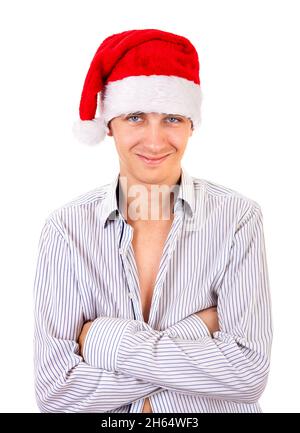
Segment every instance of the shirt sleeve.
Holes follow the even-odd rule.
[[[204,333],[200,338],[188,340],[175,335],[170,331],[154,331],[147,323],[140,321],[128,322],[102,317],[96,319],[87,334],[84,349],[84,357],[88,363],[108,370],[121,372],[180,393],[227,400],[252,403],[258,401],[266,385],[270,364],[270,356],[273,330],[272,325],[270,291],[264,238],[262,213],[259,205],[255,202],[242,218],[235,232],[224,276],[219,288],[217,309],[219,321],[219,331],[213,333],[213,339],[205,330],[203,322],[196,314],[189,316],[188,320],[195,320]],[[108,344],[113,340],[113,345]]]
[[[42,412],[108,412],[127,404],[162,391],[162,387],[142,379],[136,378],[121,372],[108,371],[103,367],[94,366],[87,363],[79,354],[78,338],[85,322],[80,295],[70,256],[69,246],[63,235],[52,220],[48,219],[45,224],[40,235],[37,264],[34,285],[34,359],[35,393],[38,406]],[[178,329],[169,330],[175,335],[180,332],[191,337],[203,331],[201,327],[191,327],[183,322],[177,324]],[[122,319],[126,324],[134,321]]]

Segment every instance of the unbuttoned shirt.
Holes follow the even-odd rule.
[[[148,323],[143,317],[137,268],[132,247],[133,229],[127,222],[119,208],[118,196],[120,172],[109,183],[81,195],[49,213],[43,224],[39,242],[34,288],[34,343],[35,389],[38,408],[43,412],[142,412],[145,398],[149,398],[154,413],[262,412],[259,400],[266,386],[269,372],[273,329],[272,324],[270,290],[261,207],[256,201],[236,191],[208,180],[191,176],[183,166],[174,204],[174,218],[165,243],[154,287]],[[216,305],[220,329],[211,334],[205,322],[195,313]],[[77,340],[86,321],[93,321],[87,333],[81,357]]]

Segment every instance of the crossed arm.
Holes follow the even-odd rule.
[[[210,307],[208,308],[200,311],[196,313],[195,313],[198,317],[202,319],[204,323],[207,327],[211,335],[215,332],[219,331],[219,327],[217,309],[216,307]],[[94,321],[89,321],[84,324],[78,339],[79,348],[79,352],[82,357],[83,357],[83,349],[85,341],[86,336],[93,322]]]
[[[130,319],[106,317],[99,317],[87,324],[83,314],[82,301],[75,274],[72,267],[68,243],[52,220],[48,220],[42,231],[35,284],[35,385],[37,402],[42,412],[107,412],[166,389],[190,395],[243,402],[256,402],[265,388],[269,367],[272,329],[268,280],[263,237],[260,207],[253,207],[244,217],[235,234],[225,274],[219,289],[217,311],[219,326],[217,331],[209,328],[199,312],[190,315],[163,331],[153,330],[147,323]]]

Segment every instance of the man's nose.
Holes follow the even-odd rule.
[[[145,139],[148,146],[153,149],[153,151],[158,149],[165,145],[166,141],[166,133],[163,128],[159,122],[153,121],[155,122],[148,122],[146,129]]]

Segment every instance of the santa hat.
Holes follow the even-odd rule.
[[[73,133],[79,141],[88,144],[96,144],[103,141],[109,129],[107,125],[112,118],[128,113],[141,112],[156,112],[182,115],[191,119],[194,129],[201,125],[200,110],[202,98],[199,72],[200,68],[198,56],[196,49],[188,39],[179,35],[156,29],[126,30],[107,37],[98,48],[93,58],[86,76],[80,100],[79,113],[80,119],[73,124]],[[95,117],[97,108],[99,116]]]

